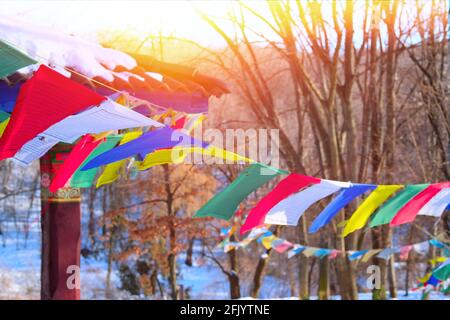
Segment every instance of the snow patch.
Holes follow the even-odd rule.
[[[130,56],[122,52],[108,48],[105,48],[96,43],[65,34],[47,27],[34,25],[27,22],[13,19],[9,17],[0,16],[0,39],[17,48],[24,52],[37,61],[53,66],[66,67],[72,68],[76,71],[90,78],[99,77],[113,82],[114,78],[112,70],[118,66],[122,66],[128,69],[132,69],[137,65],[135,60]]]

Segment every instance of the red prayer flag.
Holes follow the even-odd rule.
[[[93,151],[100,143],[104,142],[106,138],[99,139],[97,140],[92,136],[88,134],[82,137],[72,150],[61,166],[57,170],[49,188],[50,192],[56,192],[60,188],[64,187],[67,182],[78,168],[80,167],[83,162]]]
[[[395,226],[411,222],[413,221],[422,207],[427,203],[438,193],[445,188],[450,187],[450,182],[445,182],[441,183],[432,184],[412,198],[407,204],[402,207],[394,217],[390,223],[391,226]]]
[[[27,142],[56,123],[71,115],[79,112],[89,107],[98,105],[106,98],[44,65],[41,65],[32,78],[29,79],[21,88],[8,126],[0,139],[0,160],[14,156],[17,151]]]
[[[240,232],[242,234],[256,227],[264,224],[265,217],[271,208],[284,199],[294,193],[310,185],[319,183],[321,180],[317,178],[302,175],[294,173],[292,173],[284,179],[269,193],[263,198],[259,202],[249,213],[243,226],[241,227]]]

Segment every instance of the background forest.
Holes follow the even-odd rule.
[[[448,2],[443,0],[365,1],[299,1],[269,1],[255,9],[251,2],[237,2],[222,20],[199,12],[199,16],[221,39],[222,46],[206,47],[192,40],[166,34],[134,35],[131,31],[98,32],[99,43],[124,51],[149,54],[161,60],[194,66],[221,79],[229,86],[231,93],[219,99],[211,97],[209,112],[202,128],[231,129],[279,129],[281,169],[334,180],[384,184],[430,183],[450,180],[450,119],[448,103],[449,88]],[[193,214],[218,191],[237,177],[244,165],[183,165],[160,165],[138,174],[132,170],[117,183],[98,188],[83,189],[82,271],[92,269],[91,275],[82,279],[82,297],[117,299],[127,297],[155,299],[226,298],[256,297],[263,298],[288,297],[329,299],[336,296],[346,299],[359,299],[363,292],[374,299],[386,299],[410,294],[418,279],[431,269],[444,250],[431,246],[420,253],[413,251],[404,259],[394,256],[387,260],[375,258],[367,262],[353,261],[340,256],[332,260],[298,255],[290,259],[255,242],[245,248],[225,253],[216,246],[221,242],[220,229],[231,224],[217,219],[192,219]],[[272,227],[273,232],[292,242],[318,247],[351,250],[378,248],[415,243],[434,238],[450,240],[450,218],[447,211],[440,219],[420,215],[414,222],[393,229],[385,226],[355,232],[345,238],[341,238],[342,224],[356,210],[357,202],[346,208],[328,226],[313,234],[308,233],[310,224],[327,203],[327,199],[308,210],[297,227]],[[39,177],[37,164],[24,170],[5,160],[0,166],[0,255],[22,259],[27,251],[39,256]],[[38,297],[37,268],[19,280],[8,272],[8,266],[0,264],[0,287],[6,297]],[[231,223],[239,226],[251,207],[280,180],[274,179],[242,204],[240,214]],[[367,266],[374,264],[381,268],[382,288],[371,291],[366,286]]]

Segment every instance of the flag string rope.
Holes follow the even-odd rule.
[[[408,252],[413,249],[417,246],[426,244],[430,244],[438,248],[445,249],[450,253],[450,246],[438,239],[439,236],[431,236],[432,239],[426,240],[411,244],[371,249],[345,250],[317,247],[306,245],[292,243],[283,238],[276,236],[269,230],[265,228],[254,229],[253,235],[251,232],[246,238],[239,241],[230,241],[230,238],[233,236],[236,229],[235,227],[231,227],[227,228],[222,228],[221,233],[223,239],[217,246],[224,248],[224,252],[228,252],[232,250],[248,246],[251,242],[256,241],[263,245],[268,250],[273,249],[280,253],[288,252],[288,257],[290,258],[296,255],[304,252],[310,249],[309,255],[321,258],[328,256],[336,257],[332,254],[342,254],[350,256],[355,255],[353,260],[357,260],[367,254],[371,254],[370,257],[378,255],[384,251],[389,250],[388,257],[393,254],[398,253],[402,253],[401,248],[409,248]]]

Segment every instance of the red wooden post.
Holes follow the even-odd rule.
[[[76,300],[80,299],[79,277],[81,233],[80,189],[74,188],[63,188],[54,193],[50,192],[48,188],[55,171],[69,153],[72,146],[67,144],[58,144],[40,159],[41,183],[41,218],[42,240],[41,283],[41,300]]]

